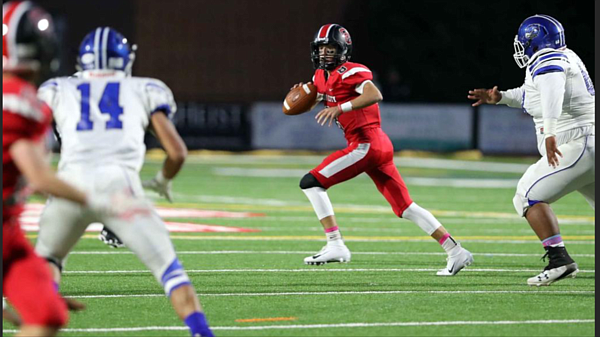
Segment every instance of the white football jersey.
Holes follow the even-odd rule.
[[[96,167],[104,165],[120,165],[138,171],[142,168],[146,148],[144,142],[144,136],[152,114],[156,112],[165,112],[170,118],[176,112],[176,105],[171,91],[162,81],[150,78],[131,77],[120,71],[85,71],[70,77],[63,77],[51,79],[42,84],[38,92],[38,97],[48,104],[52,110],[57,132],[61,140],[61,158],[59,164],[59,171],[70,165],[88,165]]]
[[[534,118],[537,134],[543,134],[544,118],[558,118],[557,127],[557,133],[563,132],[577,128],[595,125],[595,90],[585,66],[576,53],[567,48],[557,50],[548,48],[540,50],[532,56],[528,63],[526,70],[525,82],[521,87],[502,92],[502,100],[497,104],[506,104],[512,107],[519,107]]]

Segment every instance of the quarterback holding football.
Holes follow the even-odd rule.
[[[328,244],[319,252],[304,259],[305,264],[319,265],[331,262],[350,262],[351,253],[344,243],[327,191],[331,187],[365,173],[370,177],[389,203],[397,216],[410,220],[441,244],[448,254],[448,262],[446,268],[439,270],[437,275],[452,276],[473,262],[472,254],[460,245],[431,213],[413,202],[406,186],[393,161],[394,149],[389,137],[382,131],[378,101],[382,100],[381,93],[372,81],[373,77],[371,70],[363,64],[350,62],[353,46],[349,32],[343,27],[337,24],[326,24],[318,30],[311,45],[313,66],[316,70],[312,80],[317,93],[313,108],[319,101],[324,101],[325,107],[315,117],[318,124],[331,126],[334,122],[343,131],[348,145],[345,149],[337,151],[325,158],[322,163],[305,175],[300,182],[300,187],[307,196],[324,228]],[[292,91],[305,86],[304,82],[293,86]]]

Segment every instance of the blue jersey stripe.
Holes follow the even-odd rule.
[[[550,65],[548,66],[542,67],[538,69],[533,73],[532,78],[532,79],[536,77],[535,76],[548,73],[555,72],[564,72],[564,69],[561,67],[557,65]]]
[[[151,113],[152,116],[154,113],[161,112],[165,113],[168,118],[171,118],[172,112],[170,105],[166,104],[164,104],[157,106]]]
[[[154,83],[148,83],[147,82],[146,87],[150,87],[159,89],[165,91],[167,90],[163,87]]]
[[[538,60],[529,67],[529,71],[532,71],[537,65],[543,61],[548,60],[550,58],[557,58],[562,59],[567,62],[569,62],[567,57],[565,54],[559,53],[552,53],[539,58]]]
[[[40,89],[48,86],[58,86],[58,83],[55,81],[46,81],[48,82],[44,82],[40,87]]]

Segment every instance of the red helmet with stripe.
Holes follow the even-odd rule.
[[[36,71],[40,73],[42,80],[58,69],[59,63],[57,56],[58,46],[52,18],[45,10],[29,1],[11,1],[3,4],[3,71]]]
[[[352,41],[349,33],[345,28],[338,24],[325,24],[317,32],[311,44],[311,57],[315,69],[321,69],[332,70],[336,68],[341,64],[350,60],[352,52]],[[330,45],[336,47],[336,53],[331,60],[331,58],[320,57],[319,52],[319,46],[323,45]]]

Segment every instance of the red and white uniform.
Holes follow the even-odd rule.
[[[343,131],[349,147],[329,155],[319,166],[309,172],[327,189],[332,186],[355,177],[363,172],[368,174],[393,208],[396,215],[400,217],[404,211],[412,202],[407,188],[393,162],[394,149],[389,137],[382,130],[378,103],[367,107],[340,114],[336,122]],[[312,80],[327,107],[333,107],[352,100],[362,94],[365,84],[373,79],[371,71],[364,65],[351,62],[345,62],[329,73],[329,77],[325,70],[317,69]]]
[[[55,290],[50,272],[46,262],[35,254],[32,247],[20,228],[17,219],[22,210],[24,198],[20,194],[21,190],[24,185],[22,176],[14,162],[9,150],[14,143],[20,140],[43,141],[51,121],[51,113],[49,108],[37,99],[36,90],[31,84],[15,77],[3,79],[3,278],[3,293],[20,314],[24,324],[31,325],[56,326],[64,325],[67,320],[67,312],[66,305]]]

